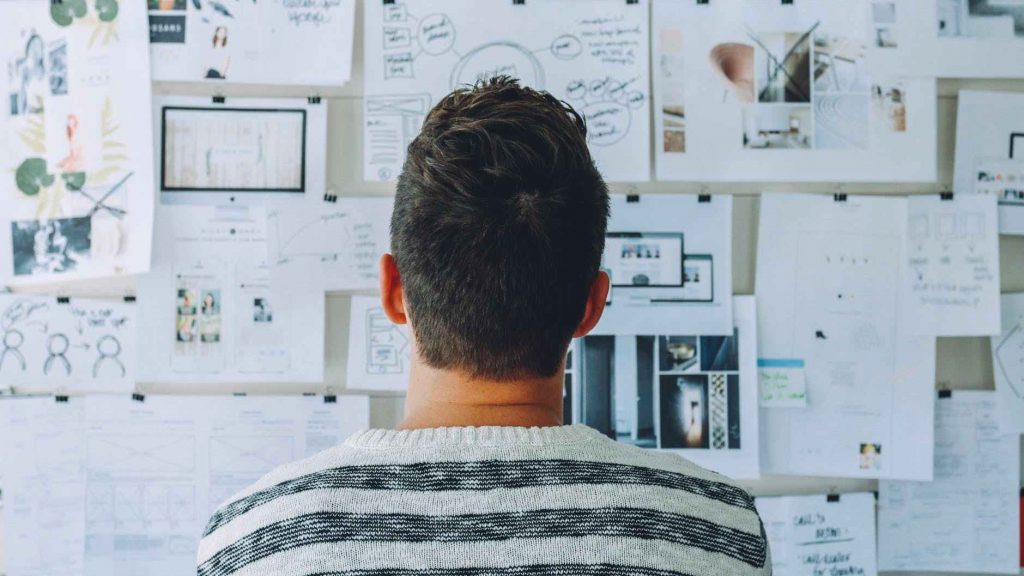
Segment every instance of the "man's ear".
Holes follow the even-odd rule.
[[[607,300],[607,296],[610,289],[610,280],[608,275],[603,271],[599,271],[591,287],[583,317],[573,336],[575,338],[579,338],[588,334],[598,323],[604,311]]]
[[[381,301],[384,312],[393,323],[401,325],[407,323],[408,319],[405,308],[403,287],[395,259],[392,255],[386,253],[380,259],[380,283]]]

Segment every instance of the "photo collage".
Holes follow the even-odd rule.
[[[574,376],[588,385],[575,391],[579,396],[579,413],[575,420],[599,430],[611,438],[645,448],[680,450],[740,450],[740,382],[738,333],[727,336],[586,336],[575,349],[576,365],[569,364],[566,375],[566,406],[572,406],[572,380]]]
[[[1016,39],[1024,38],[1024,3],[1013,0],[935,0],[938,18],[937,27],[939,37],[967,37],[991,39]]]

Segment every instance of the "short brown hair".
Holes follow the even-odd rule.
[[[417,341],[419,356],[431,367],[463,370],[474,376],[502,380],[555,374],[562,365],[569,342],[584,313],[589,292],[599,270],[608,218],[608,190],[588,151],[585,120],[567,104],[546,93],[522,86],[509,77],[499,77],[448,94],[429,113],[417,138],[411,143],[398,185],[391,228],[393,252],[403,284],[406,305]]]

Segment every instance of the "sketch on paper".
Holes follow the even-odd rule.
[[[377,297],[353,296],[350,317],[347,386],[356,389],[386,389],[405,390],[408,380],[412,342],[406,331],[407,327],[393,324],[384,312]]]
[[[0,94],[4,99],[0,121],[11,136],[0,164],[6,176],[0,179],[0,194],[6,199],[0,239],[0,277],[15,285],[144,272],[149,266],[152,199],[148,189],[153,161],[146,149],[150,139],[148,111],[136,104],[150,99],[149,83],[140,72],[148,70],[144,29],[139,27],[143,7],[113,0],[69,2],[53,7],[42,1],[22,0],[0,4],[0,56],[7,74],[0,74]]]
[[[0,387],[14,386],[31,390],[51,390],[124,391],[133,388],[134,362],[133,354],[135,319],[134,305],[124,302],[82,299],[64,300],[51,297],[0,295],[0,334]]]
[[[275,207],[268,212],[268,248],[272,264],[280,273],[308,275],[311,270],[318,270],[317,278],[322,278],[325,290],[353,290],[378,288],[379,258],[388,251],[390,244],[389,226],[393,202],[391,198],[340,198],[332,202],[312,202]]]
[[[1001,295],[1001,333],[991,337],[991,344],[995,381],[996,398],[1000,420],[1000,427],[1006,434],[1024,432],[1024,293]]]
[[[648,30],[645,5],[627,6],[611,2],[588,3],[584,10],[579,3],[556,6],[521,6],[453,0],[428,4],[409,0],[393,4],[367,6],[365,16],[367,67],[365,109],[365,141],[364,174],[366,179],[390,180],[398,176],[408,144],[415,137],[429,108],[448,91],[500,75],[507,75],[537,89],[546,90],[572,104],[587,120],[589,142],[599,166],[609,180],[646,180],[647,114],[648,107],[646,47]]]
[[[335,0],[324,2],[276,2],[236,0],[147,0],[149,14],[149,37],[153,47],[152,56],[153,78],[164,81],[204,81],[220,83],[231,82],[266,84],[342,85],[348,81],[351,69],[355,2],[351,0]]]

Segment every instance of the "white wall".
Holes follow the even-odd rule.
[[[761,192],[790,191],[833,193],[840,190],[847,193],[890,194],[932,193],[949,189],[952,179],[956,116],[956,93],[961,88],[1006,90],[1024,92],[1024,80],[1016,81],[942,81],[939,86],[939,183],[914,185],[859,184],[847,186],[773,183],[717,184],[705,186],[701,184],[651,183],[631,185],[613,185],[613,193],[730,193],[735,195],[733,226],[733,264],[734,294],[753,294],[759,196]],[[392,194],[392,185],[361,182],[362,63],[361,14],[357,14],[357,32],[353,80],[345,89],[320,93],[329,108],[329,131],[327,181],[334,193],[345,196]],[[257,393],[286,393],[329,390],[342,395],[358,385],[346,382],[346,362],[349,296],[340,292],[327,295],[326,381],[324,386],[296,388],[284,385],[218,386],[201,387],[185,385],[139,386],[144,393],[179,393],[196,394],[240,392]],[[993,389],[993,379],[988,338],[944,338],[938,342],[937,386],[959,389]],[[878,482],[853,480],[768,477],[744,485],[756,495],[805,494],[833,491],[875,490]],[[1024,237],[1003,237],[1000,244],[1003,292],[1024,291]],[[401,417],[402,397],[396,394],[378,394],[372,401],[371,426],[382,427],[394,425]],[[121,296],[132,291],[134,284],[130,281],[95,282],[59,287],[59,293],[71,295]],[[229,96],[309,96],[309,91],[278,87],[223,87],[221,94]],[[207,87],[157,83],[154,92],[170,94],[209,94]]]

